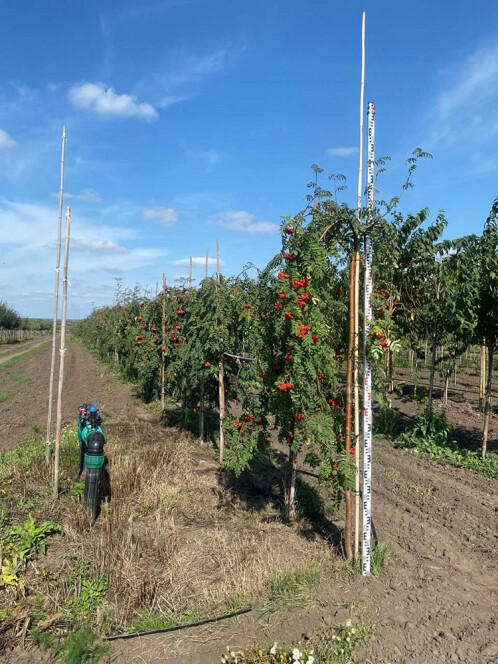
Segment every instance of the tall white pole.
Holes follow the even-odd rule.
[[[354,317],[354,339],[353,362],[354,408],[354,446],[356,451],[355,458],[355,524],[354,547],[354,556],[356,560],[359,555],[360,527],[360,452],[361,448],[360,439],[359,394],[359,305],[360,273],[359,248],[355,246],[354,295],[355,304]],[[359,154],[357,200],[357,214],[358,222],[361,222],[362,195],[363,185],[363,140],[364,118],[364,95],[365,73],[365,11],[362,16],[361,58],[360,103],[359,126]]]
[[[50,440],[53,398],[53,391],[55,368],[56,343],[58,308],[59,280],[61,249],[62,221],[63,209],[64,187],[64,173],[65,155],[66,129],[63,125],[62,136],[62,148],[60,178],[59,211],[58,218],[58,235],[56,261],[54,292],[53,324],[52,335],[52,349],[51,366],[49,384],[49,395],[45,454],[47,466],[50,462]]]
[[[63,297],[61,323],[60,354],[59,375],[57,405],[56,430],[54,457],[54,468],[53,499],[58,499],[59,475],[60,446],[62,422],[62,402],[64,371],[64,363],[66,350],[65,341],[67,310],[68,263],[70,236],[71,208],[67,206],[66,213],[66,226],[65,249],[64,262],[63,285]]]
[[[371,299],[373,288],[373,275],[372,271],[373,245],[371,235],[366,231],[365,236],[364,259],[364,378],[363,405],[363,476],[362,497],[363,501],[362,564],[362,576],[370,576],[371,552],[371,504],[372,482],[372,402],[371,395],[372,373],[372,366],[367,354],[367,342],[369,331],[369,324],[372,319],[372,304]],[[375,155],[374,151],[375,133],[375,107],[373,102],[368,102],[368,131],[367,202],[370,222],[373,221],[375,201],[374,166]]]

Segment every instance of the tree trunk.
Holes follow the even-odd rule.
[[[219,363],[219,417],[220,421],[219,424],[219,459],[221,464],[223,462],[224,450],[225,446],[224,439],[224,432],[225,408],[225,394],[224,371],[223,359],[221,359]]]
[[[393,378],[394,368],[394,354],[391,349],[387,349],[387,368],[388,388],[388,392],[391,393],[394,391],[394,382]]]
[[[200,393],[199,416],[199,437],[202,442],[204,439],[204,422],[205,400],[205,380],[203,376],[200,380]]]
[[[484,404],[485,383],[486,365],[486,347],[484,341],[480,348],[480,371],[479,394],[479,408],[482,412]]]
[[[438,331],[437,327],[437,323],[434,323],[433,329],[432,340],[432,348],[430,369],[429,386],[429,390],[427,408],[428,415],[432,413],[432,408],[433,394],[435,371],[436,358],[437,346],[437,335]]]
[[[287,480],[286,512],[286,519],[291,522],[296,518],[296,503],[295,499],[296,495],[297,462],[297,453],[291,450],[289,452],[289,472]]]
[[[489,432],[489,424],[491,405],[491,398],[492,378],[495,340],[493,340],[488,342],[488,367],[487,382],[484,405],[484,419],[483,428],[482,451],[482,457],[484,458],[486,454]]]
[[[447,406],[448,400],[448,394],[449,382],[450,376],[448,372],[445,377],[444,394],[444,405]]]

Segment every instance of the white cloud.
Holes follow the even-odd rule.
[[[452,85],[441,93],[437,102],[437,107],[442,116],[446,116],[463,107],[470,105],[477,107],[481,103],[489,98],[498,96],[498,45],[494,44],[489,47],[481,47],[467,57],[467,59],[455,68],[455,79]]]
[[[166,109],[175,104],[182,102],[189,98],[188,96],[175,96],[169,95],[161,99],[157,105],[160,109]]]
[[[266,221],[257,221],[254,215],[246,211],[240,210],[230,210],[232,211],[219,212],[214,223],[229,230],[248,233],[272,233],[279,230],[279,226],[273,223]]]
[[[78,108],[96,113],[98,115],[110,117],[135,117],[139,119],[150,120],[157,118],[157,113],[153,106],[146,102],[138,102],[136,95],[121,94],[117,94],[113,88],[108,88],[102,83],[84,83],[71,87],[68,92],[68,98],[71,104]]]
[[[0,129],[0,150],[8,149],[13,147],[16,145],[16,141],[13,140],[4,130]]]
[[[334,148],[330,148],[326,151],[328,155],[332,156],[345,157],[349,157],[357,154],[359,150],[358,147],[338,147]]]
[[[142,215],[144,219],[149,220],[156,221],[166,228],[173,226],[177,222],[179,217],[178,213],[175,209],[171,208],[156,206],[157,207],[144,208],[142,211]]]
[[[80,252],[90,252],[88,253],[98,252],[102,254],[126,254],[130,253],[130,250],[111,241],[94,241],[72,237],[70,241],[70,250]]]
[[[177,55],[170,67],[170,71],[161,76],[163,82],[167,88],[173,88],[197,81],[220,70],[225,62],[228,51],[226,48],[217,50],[202,56],[193,56]]]
[[[151,248],[138,245],[136,230],[118,226],[106,226],[98,221],[78,214],[72,218],[69,266],[69,279],[71,286],[69,293],[70,318],[87,314],[93,301],[99,306],[112,302],[115,285],[112,278],[121,273],[133,284],[138,278],[145,284],[151,281],[155,272],[160,274],[166,253],[163,248]],[[0,204],[0,252],[2,256],[1,265],[2,292],[8,293],[13,303],[18,302],[18,309],[22,315],[48,317],[52,316],[55,257],[58,210],[57,206],[21,203],[2,200]],[[122,240],[130,242],[129,248],[121,244]]]
[[[171,262],[171,265],[182,267],[188,267],[190,264],[190,260],[192,260],[192,265],[195,267],[205,267],[206,263],[206,257],[192,257],[192,259],[188,258],[176,260]],[[208,258],[208,267],[217,267],[217,260],[213,258]],[[222,261],[220,261],[221,266],[226,264]]]
[[[85,188],[81,193],[77,194],[73,194],[68,192],[64,192],[64,197],[69,200],[74,200],[89,203],[100,203],[102,200],[100,194],[95,190],[91,188]]]
[[[479,157],[487,161],[495,155],[498,148],[498,123],[496,119],[496,109],[498,102],[498,44],[492,44],[478,47],[464,59],[441,72],[444,82],[440,91],[426,111],[424,118],[425,126],[421,140],[416,142],[430,151],[438,153],[449,150],[456,154],[465,154],[467,163],[477,162]]]

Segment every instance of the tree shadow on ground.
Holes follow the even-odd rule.
[[[200,424],[199,411],[191,409],[184,409],[176,405],[167,405],[162,412],[161,419],[163,426],[176,427],[190,432],[199,438],[200,434]],[[219,415],[218,411],[205,409],[204,414],[204,440],[214,442],[215,434],[219,433]]]
[[[460,450],[467,450],[480,453],[482,446],[482,442],[483,434],[481,429],[466,427],[459,425],[452,429],[450,435],[451,439],[455,440]],[[498,453],[498,439],[490,439],[488,442],[488,452]]]
[[[248,511],[264,512],[270,505],[275,512],[261,518],[266,522],[278,520],[285,523],[285,488],[288,469],[288,460],[284,453],[274,451],[270,454],[252,459],[247,469],[239,476],[225,470],[220,470],[220,481],[228,492],[242,502]],[[342,530],[328,517],[326,504],[318,486],[318,475],[308,471],[300,470],[296,483],[296,496],[297,518],[295,523],[301,536],[309,541],[319,537],[326,540],[333,548],[342,553]],[[230,500],[226,494],[218,507],[225,508]]]

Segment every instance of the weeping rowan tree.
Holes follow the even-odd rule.
[[[261,278],[261,304],[265,325],[265,335],[262,355],[263,375],[268,411],[275,416],[275,424],[279,429],[279,439],[290,447],[286,497],[286,515],[291,521],[296,515],[295,491],[298,455],[302,452],[307,463],[318,469],[321,477],[342,490],[351,490],[354,486],[354,458],[345,452],[343,436],[344,420],[344,396],[338,392],[337,378],[336,349],[342,343],[340,330],[335,327],[341,316],[335,316],[335,309],[341,311],[343,304],[335,301],[339,298],[332,287],[337,280],[337,273],[322,239],[324,227],[322,216],[301,214],[293,218],[286,218],[282,227],[282,252],[267,268]]]

